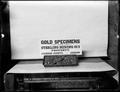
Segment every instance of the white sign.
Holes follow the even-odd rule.
[[[40,50],[40,54],[41,56],[50,55],[82,55],[82,51],[81,46],[80,39],[68,39],[64,40],[41,40]]]

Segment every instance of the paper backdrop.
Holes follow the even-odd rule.
[[[80,39],[81,44],[82,48],[82,56],[85,57],[96,57],[107,56],[108,35],[108,1],[9,1],[10,15],[10,25],[11,41],[12,59],[42,59],[44,56],[40,54],[41,48],[41,40],[58,40],[63,39],[61,40],[68,39]]]

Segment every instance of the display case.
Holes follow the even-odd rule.
[[[70,0],[62,1],[50,1],[44,0],[46,1],[18,1],[20,2],[14,1],[0,1],[1,4],[0,9],[0,30],[1,34],[0,43],[0,76],[1,77],[0,82],[0,90],[11,92],[16,91],[36,91],[72,91],[70,90],[77,91],[119,91],[119,71],[118,67],[119,53],[119,2],[117,1],[86,1],[78,0],[74,1]],[[67,52],[61,51],[64,53],[60,55],[58,54],[54,54],[58,56],[50,55],[46,60],[46,53],[43,57],[41,52],[50,51],[45,49],[43,50],[38,48],[47,45],[42,43],[43,39],[48,40],[55,42],[60,41],[60,43],[65,42],[71,42],[67,40],[78,40],[80,35],[80,42],[79,46],[83,48],[78,49],[74,48],[74,49]],[[75,52],[79,51],[79,54],[70,54],[73,50]],[[48,42],[47,46],[54,46]],[[48,64],[44,67],[45,61],[50,64]],[[76,61],[74,65],[72,65],[73,61]],[[78,45],[77,41],[73,41],[77,44]]]

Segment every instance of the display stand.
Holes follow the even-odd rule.
[[[77,66],[62,66],[44,67],[43,62],[42,60],[34,61],[21,61],[13,67],[6,73],[4,77],[5,79],[5,87],[6,91],[29,91],[57,91],[55,90],[62,91],[71,91],[69,90],[78,91],[103,91],[103,90],[107,91],[116,89],[118,87],[118,83],[117,82],[112,76],[116,74],[117,71],[103,60],[99,58],[83,58],[85,59],[81,59],[77,62],[79,62]]]

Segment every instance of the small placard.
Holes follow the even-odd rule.
[[[50,55],[48,56],[53,55],[82,55],[82,51],[80,39],[67,39],[65,40],[41,40],[40,51],[40,55],[44,57],[45,56],[47,56]]]

